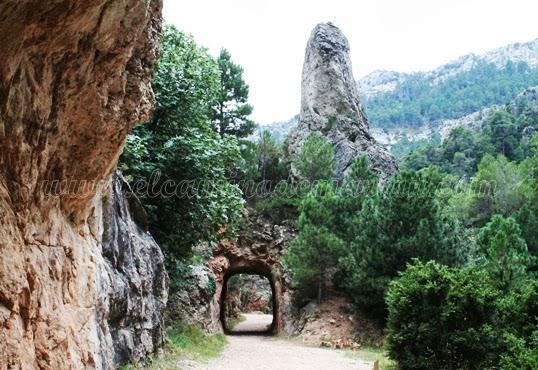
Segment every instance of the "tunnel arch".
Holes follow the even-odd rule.
[[[222,286],[219,299],[219,317],[222,328],[225,334],[244,335],[248,335],[277,334],[279,331],[279,326],[278,324],[280,315],[279,314],[280,302],[273,274],[264,270],[251,267],[239,267],[230,269],[225,273],[222,282]],[[239,332],[230,331],[226,324],[226,299],[228,292],[228,282],[231,277],[239,274],[258,275],[266,278],[269,282],[271,289],[272,311],[273,320],[269,329],[261,331]]]
[[[275,334],[293,332],[291,296],[291,282],[282,262],[282,258],[288,244],[295,236],[295,230],[288,225],[276,225],[268,220],[258,216],[249,216],[246,232],[241,232],[235,240],[221,240],[212,248],[213,256],[208,262],[208,266],[214,274],[216,288],[213,295],[211,312],[212,316],[212,325],[224,332],[229,333],[224,324],[224,312],[223,307],[228,289],[228,280],[234,275],[243,273],[263,276],[268,279],[271,286],[273,309],[273,321],[270,333]]]

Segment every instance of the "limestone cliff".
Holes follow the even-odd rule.
[[[129,130],[137,123],[147,120],[153,101],[150,81],[156,57],[156,44],[161,25],[161,0],[11,1],[0,2],[0,105],[0,369],[74,369],[109,368],[126,359],[142,359],[162,341],[162,308],[166,301],[166,276],[162,266],[162,254],[141,222],[139,207],[120,178],[111,176]]]
[[[289,136],[289,149],[292,157],[296,156],[306,138],[313,132],[318,132],[325,136],[334,146],[337,165],[334,177],[338,180],[342,178],[349,167],[358,155],[363,154],[367,155],[373,168],[383,182],[396,171],[397,167],[395,160],[382,146],[378,145],[369,132],[368,122],[361,104],[349,57],[349,45],[348,41],[341,31],[330,23],[317,25],[312,32],[306,48],[302,77],[301,98],[301,111],[298,125]],[[292,171],[296,174],[296,169],[292,165]]]

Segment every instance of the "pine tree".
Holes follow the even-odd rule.
[[[511,217],[505,218],[500,215],[495,215],[488,224],[481,229],[477,242],[479,252],[484,259],[482,262],[486,270],[492,277],[494,282],[503,290],[507,290],[515,286],[528,277],[527,268],[531,263],[532,258],[528,251],[526,243],[522,237],[520,228],[516,221]]]
[[[456,265],[461,259],[459,248],[458,226],[455,220],[444,215],[435,194],[437,183],[433,171],[408,172],[404,170],[391,179],[382,192],[369,197],[363,204],[355,231],[357,236],[351,247],[350,252],[341,262],[345,272],[344,285],[359,308],[369,310],[375,316],[384,317],[384,294],[388,284],[399,272],[404,270],[407,263],[416,258],[426,261],[433,260],[449,265]]]
[[[218,95],[216,104],[213,108],[212,120],[216,129],[221,136],[228,134],[243,138],[252,134],[255,128],[255,123],[247,117],[253,112],[253,107],[247,103],[249,94],[249,88],[243,77],[243,68],[231,60],[231,55],[226,49],[222,49],[217,60],[218,66],[220,73],[221,88]]]
[[[496,153],[499,153],[512,160],[520,158],[520,154],[518,149],[520,138],[520,134],[517,126],[515,117],[506,111],[496,111],[489,120],[486,125],[483,135],[486,135],[493,146],[494,146]]]
[[[277,181],[284,180],[287,174],[285,165],[281,159],[281,149],[274,139],[270,132],[265,129],[257,143],[257,151],[258,165],[260,176],[262,181],[270,181],[276,184]]]
[[[330,180],[332,176],[335,166],[334,150],[331,144],[323,137],[317,133],[313,133],[307,138],[302,147],[295,164],[302,178],[313,183],[320,180]]]
[[[362,154],[354,161],[344,179],[342,185],[338,190],[336,221],[334,226],[334,230],[337,235],[347,243],[352,242],[356,235],[357,229],[360,225],[359,218],[363,203],[368,197],[370,197],[378,191],[378,178],[369,167],[368,158]]]
[[[335,219],[335,204],[337,200],[337,196],[332,185],[328,182],[322,181],[303,199],[300,205],[300,215],[298,224],[299,234],[287,251],[285,257],[286,265],[291,271],[297,286],[298,299],[316,298],[320,302],[324,299],[326,291],[326,284],[331,278],[329,273],[335,266],[343,250],[343,243],[332,231]]]

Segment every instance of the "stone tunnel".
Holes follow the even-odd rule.
[[[218,294],[219,312],[219,316],[223,331],[227,334],[236,334],[241,333],[230,330],[226,325],[226,309],[227,311],[226,299],[228,294],[230,278],[238,274],[243,274],[258,275],[266,278],[269,283],[271,289],[272,317],[272,321],[270,326],[267,330],[263,329],[258,330],[258,329],[246,331],[243,334],[277,334],[283,326],[278,324],[279,320],[279,302],[282,296],[281,284],[278,284],[278,293],[277,290],[277,285],[271,272],[261,273],[262,269],[252,268],[245,268],[241,267],[237,268],[233,267],[232,268],[228,268],[220,284],[220,292],[215,292]],[[281,323],[284,320],[280,320]]]
[[[219,321],[223,331],[227,331],[224,324],[224,304],[226,297],[228,279],[234,275],[242,273],[261,275],[269,280],[272,292],[273,316],[273,322],[269,332],[275,334],[289,332],[292,326],[290,281],[282,265],[282,258],[283,252],[295,233],[290,226],[275,225],[261,218],[249,219],[250,227],[246,228],[249,232],[241,233],[237,239],[233,241],[225,240],[220,242],[213,251],[213,256],[208,263],[215,277],[216,285],[213,302],[215,306],[213,310],[213,321]]]

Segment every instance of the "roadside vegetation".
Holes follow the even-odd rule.
[[[133,370],[137,369],[154,370],[175,370],[180,368],[181,362],[187,360],[196,360],[205,361],[220,355],[227,343],[226,337],[222,334],[210,335],[206,333],[199,327],[192,325],[176,324],[176,326],[169,327],[166,332],[166,343],[163,350],[160,354],[153,356],[146,364],[134,365],[127,365],[122,367],[123,370]]]
[[[389,358],[387,351],[383,348],[373,347],[363,347],[357,350],[346,350],[346,356],[353,358],[357,358],[361,360],[370,362],[374,363],[377,361],[380,369],[385,370],[396,370],[397,368],[395,362]]]
[[[239,316],[235,317],[231,317],[226,320],[226,322],[228,330],[232,330],[240,323],[246,320],[246,318],[244,315],[240,314]]]

